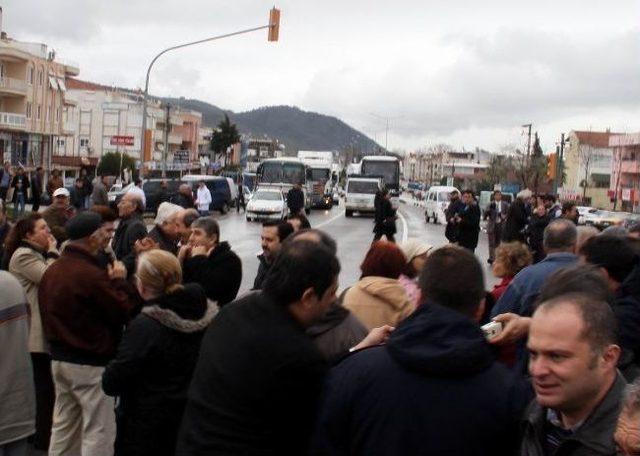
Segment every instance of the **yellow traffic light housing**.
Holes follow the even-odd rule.
[[[274,7],[270,10],[269,21],[268,42],[277,42],[279,37],[280,15],[280,10]]]

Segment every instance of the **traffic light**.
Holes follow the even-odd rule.
[[[274,7],[270,11],[269,19],[269,23],[268,42],[277,42],[279,37],[280,15],[280,10]]]
[[[547,168],[546,175],[548,180],[553,180],[556,178],[557,168],[557,153],[553,153],[547,156]]]

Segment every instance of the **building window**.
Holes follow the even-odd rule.
[[[41,86],[42,86],[44,81],[43,76],[44,78],[44,73],[42,69],[41,68],[38,72],[38,85]]]
[[[41,118],[41,105],[37,105],[36,112],[36,116],[37,120],[40,120]]]
[[[46,122],[50,122],[51,118],[51,108],[49,105],[46,110]]]
[[[89,147],[89,138],[80,138],[80,146],[81,148],[85,148]]]
[[[56,108],[56,112],[55,121],[56,123],[59,122],[60,118],[60,108]]]
[[[31,102],[27,102],[26,105],[26,117],[29,119],[31,119],[32,115],[32,104]]]
[[[34,81],[34,71],[35,73],[34,67],[30,66],[29,67],[28,69],[27,80],[29,84],[29,85],[33,85]]]

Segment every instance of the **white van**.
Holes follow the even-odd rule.
[[[460,191],[456,188],[451,186],[433,186],[426,192],[425,199],[425,219],[428,224],[431,219],[435,223],[446,223],[445,212],[449,204],[449,196],[451,192],[456,192],[461,195]]]
[[[375,213],[375,208],[374,202],[375,200],[375,195],[382,187],[381,178],[361,177],[350,176],[347,181],[345,200],[345,213],[346,217],[351,217],[354,212],[365,213]]]

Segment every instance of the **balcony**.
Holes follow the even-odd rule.
[[[10,113],[4,112],[0,112],[0,128],[7,128],[19,130],[26,130],[26,116],[21,114]]]
[[[620,169],[622,173],[635,174],[640,174],[640,164],[639,160],[623,159],[621,163],[621,169]]]
[[[27,92],[27,84],[25,81],[13,78],[7,77],[2,77],[0,80],[0,94],[6,95],[25,96]]]
[[[182,144],[182,135],[173,134],[169,134],[168,138],[168,142],[169,144],[180,145]]]

